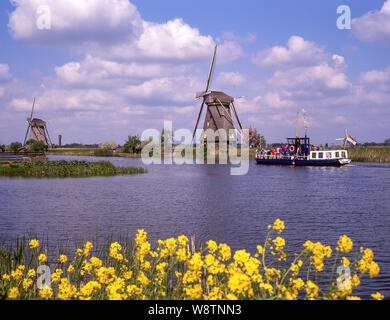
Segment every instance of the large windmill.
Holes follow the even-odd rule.
[[[47,129],[46,122],[40,119],[34,118],[33,119],[33,115],[35,104],[35,97],[33,103],[31,112],[30,117],[27,118],[28,126],[24,140],[23,146],[24,145],[25,145],[27,141],[32,140],[38,141],[42,141],[45,145],[45,146],[52,147],[52,143]],[[28,134],[29,136],[28,140],[27,140]]]
[[[241,136],[242,134],[242,125],[236,109],[234,105],[234,98],[220,91],[209,91],[212,76],[215,64],[217,50],[217,46],[215,46],[214,53],[212,58],[206,85],[205,91],[198,93],[196,97],[198,99],[203,98],[193,134],[193,141],[195,136],[196,132],[203,109],[206,104],[207,108],[201,141],[206,142],[207,138],[204,133],[208,129],[215,131],[222,129],[226,130],[228,140],[237,140],[235,135],[229,135],[231,131],[236,129]],[[216,141],[218,144],[219,138],[217,135]],[[233,110],[234,117],[232,114]]]

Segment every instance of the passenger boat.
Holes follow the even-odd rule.
[[[349,164],[351,160],[348,156],[348,150],[312,150],[312,147],[309,142],[309,138],[305,137],[303,138],[288,138],[287,150],[273,154],[269,154],[266,152],[257,151],[255,157],[256,163],[260,165],[280,165],[303,166],[341,166]]]

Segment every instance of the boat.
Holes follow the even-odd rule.
[[[344,149],[324,149],[312,146],[310,143],[310,138],[307,137],[307,126],[305,122],[305,137],[298,137],[298,120],[299,110],[298,108],[297,119],[297,132],[295,138],[287,138],[287,144],[277,149],[273,149],[273,152],[262,150],[257,150],[255,156],[256,163],[260,165],[279,165],[302,166],[343,166],[351,163],[351,160],[348,156],[348,151]]]
[[[256,163],[260,165],[279,165],[302,166],[342,166],[351,163],[351,159],[348,156],[348,151],[343,149],[329,149],[319,150],[315,149],[310,145],[309,138],[306,137],[302,138],[288,138],[286,147],[278,148],[283,150],[273,154],[264,150],[257,150],[255,157]]]

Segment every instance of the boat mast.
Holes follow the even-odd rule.
[[[298,138],[298,129],[299,115],[299,107],[297,107],[297,113],[296,128],[296,138]]]

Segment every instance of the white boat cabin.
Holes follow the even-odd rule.
[[[315,151],[311,151],[310,154],[310,159],[328,160],[329,159],[348,159],[348,154],[347,150],[317,150]]]

